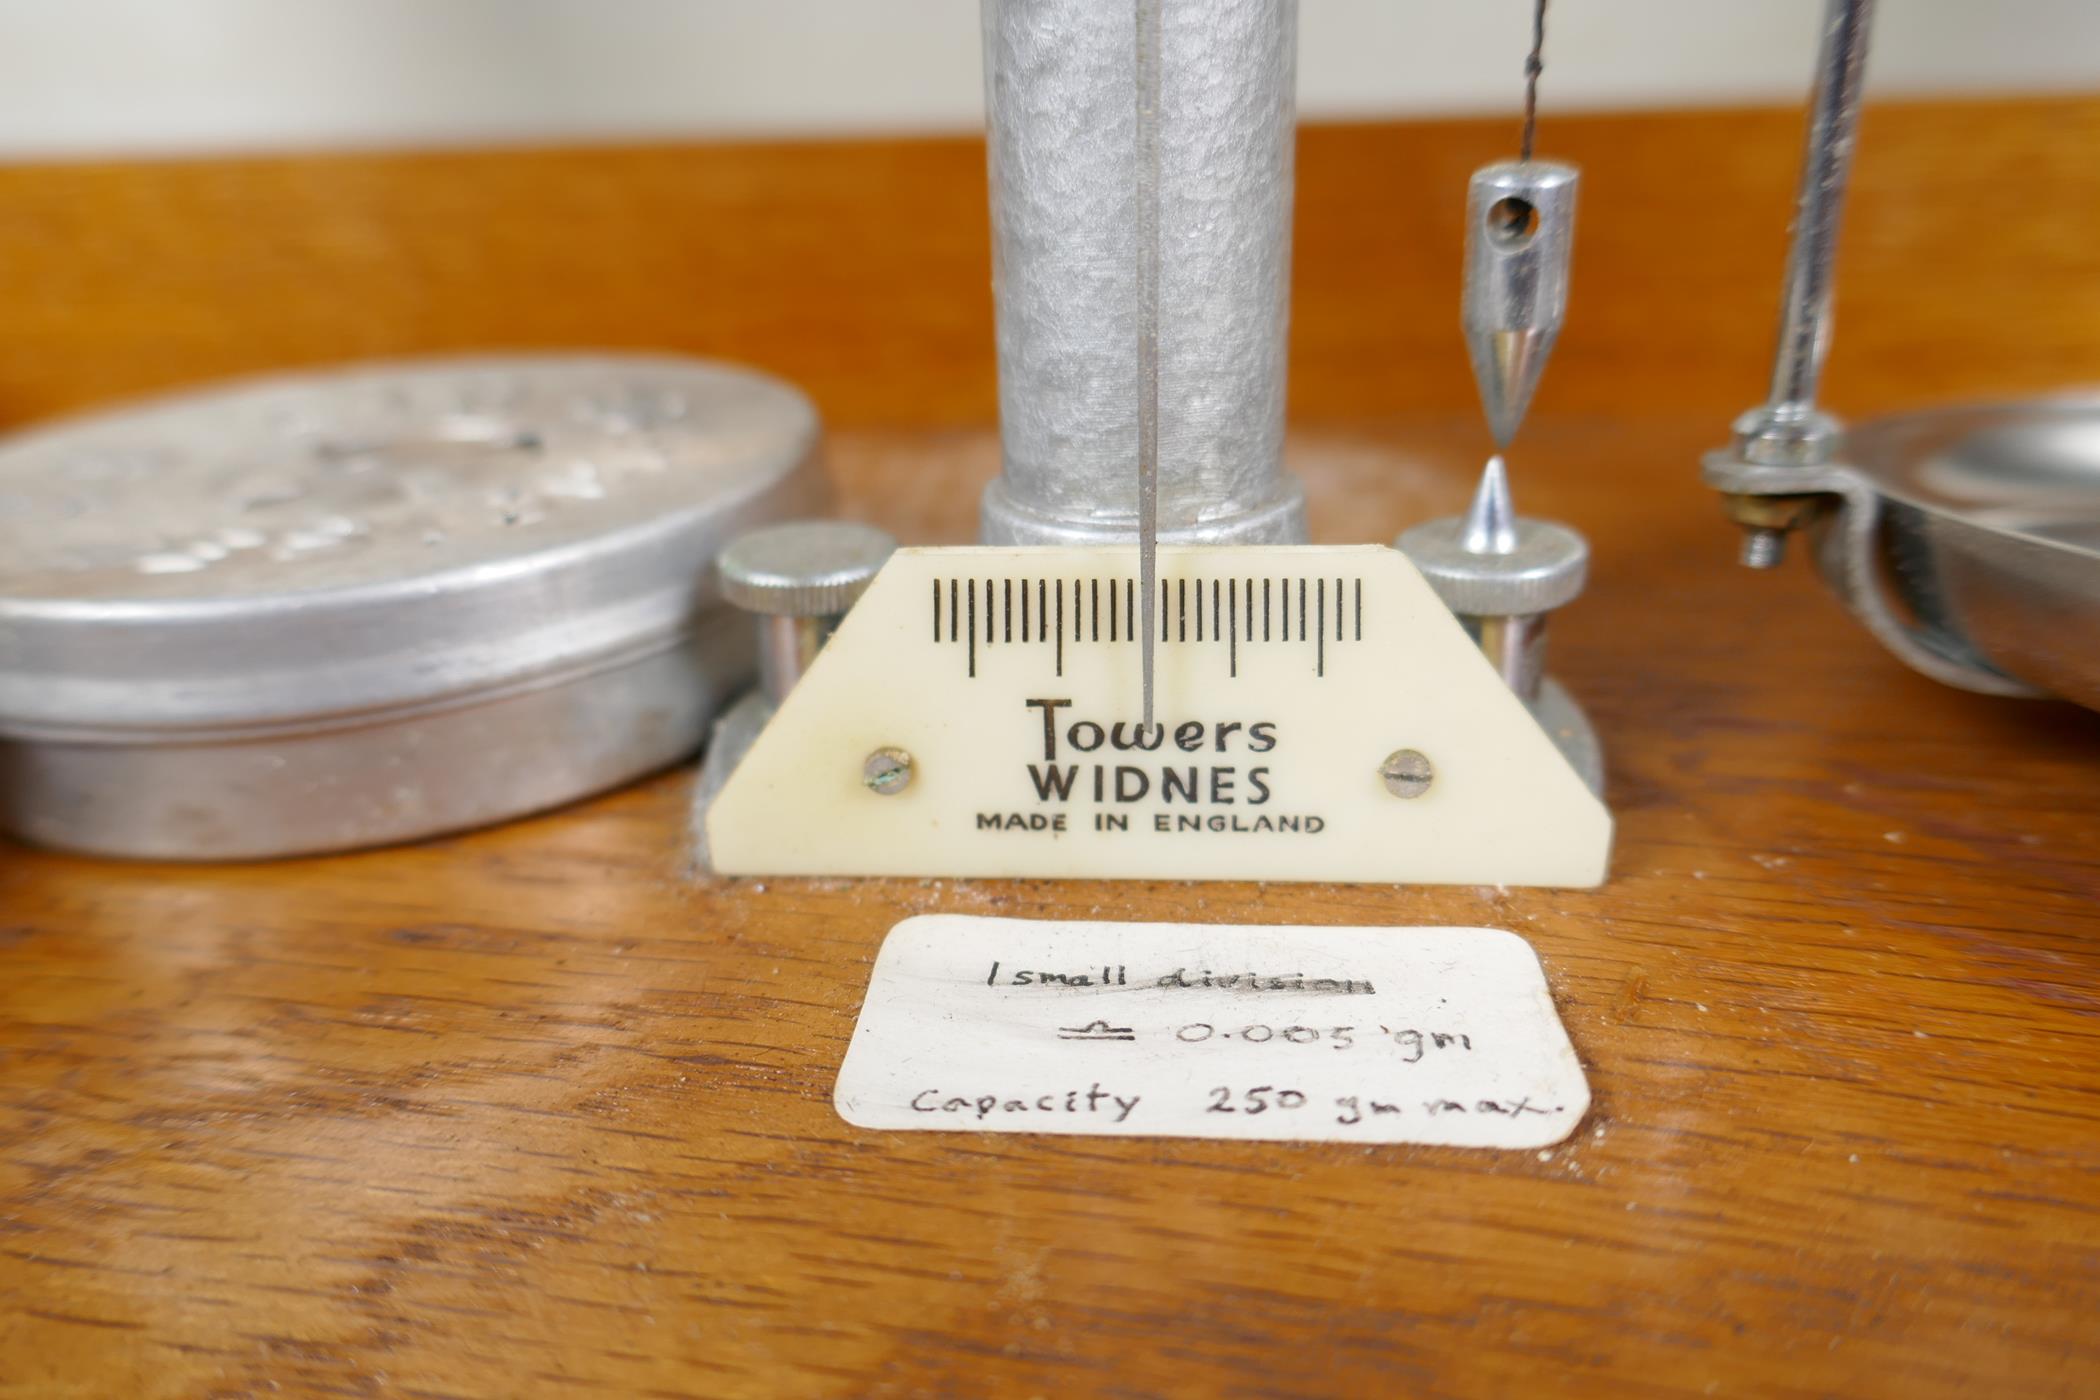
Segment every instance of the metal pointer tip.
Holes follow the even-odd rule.
[[[1488,459],[1463,525],[1462,542],[1466,552],[1477,555],[1505,555],[1515,552],[1518,543],[1515,517],[1504,460],[1499,454]]]
[[[1554,331],[1492,331],[1474,340],[1471,346],[1474,369],[1488,423],[1497,450],[1507,450],[1525,416],[1555,338]]]
[[[1565,319],[1578,174],[1574,167],[1556,162],[1536,160],[1493,164],[1474,172],[1469,188],[1462,321],[1469,354],[1488,422],[1498,448],[1506,448],[1522,421]]]

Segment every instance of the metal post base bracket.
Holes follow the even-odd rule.
[[[1613,822],[1601,801],[1402,554],[1380,546],[1161,548],[1156,616],[1157,723],[1141,724],[1136,552],[1128,547],[905,549],[893,556],[705,808],[703,847],[718,874],[1204,879],[1595,886],[1605,878]]]

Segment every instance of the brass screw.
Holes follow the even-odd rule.
[[[1434,780],[1433,766],[1425,755],[1414,749],[1401,749],[1390,754],[1380,766],[1379,774],[1389,792],[1399,798],[1412,799],[1426,792]]]
[[[874,751],[864,760],[862,780],[865,787],[878,795],[889,796],[902,792],[912,781],[914,768],[913,759],[907,752],[897,748],[885,747]]]
[[[1774,569],[1783,561],[1790,532],[1808,527],[1829,504],[1830,497],[1818,495],[1787,495],[1759,496],[1731,494],[1723,496],[1724,510],[1745,531],[1740,561],[1747,567],[1758,569]]]

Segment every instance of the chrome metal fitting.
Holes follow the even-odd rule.
[[[1586,540],[1576,531],[1553,522],[1520,517],[1515,514],[1502,457],[1490,458],[1467,514],[1430,521],[1403,532],[1395,546],[1409,557],[1448,608],[1462,617],[1507,617],[1549,612],[1578,596],[1586,580],[1589,552]]]
[[[1586,581],[1589,550],[1584,536],[1556,522],[1528,519],[1515,520],[1512,546],[1506,553],[1477,553],[1465,548],[1464,518],[1447,517],[1410,528],[1399,537],[1395,546],[1407,554],[1444,603],[1455,613],[1466,616],[1509,616],[1550,612],[1578,597]]]
[[[1791,501],[1817,490],[1808,477],[1835,463],[1843,436],[1841,423],[1815,405],[1830,338],[1837,240],[1854,149],[1874,0],[1825,0],[1822,35],[1781,301],[1781,313],[1768,399],[1735,420],[1732,448],[1707,458],[1707,480],[1724,494],[1726,512],[1745,532],[1740,559],[1747,568],[1772,569],[1782,563],[1790,533],[1822,511],[1762,507],[1756,498],[1773,495]],[[1801,470],[1801,481],[1788,481],[1774,468]]]
[[[1521,423],[1566,318],[1579,171],[1558,161],[1502,161],[1474,172],[1469,185],[1461,324],[1486,415],[1497,446],[1505,449]]]
[[[1592,791],[1603,792],[1603,755],[1595,730],[1575,699],[1545,672],[1546,627],[1552,611],[1577,597],[1587,580],[1588,544],[1580,533],[1554,522],[1520,518],[1514,513],[1502,458],[1490,458],[1467,514],[1431,521],[1403,532],[1396,542],[1556,745]]]
[[[894,538],[875,527],[843,521],[797,521],[767,527],[736,537],[716,561],[723,595],[731,603],[758,616],[760,682],[765,696],[776,706],[790,692],[836,626],[897,547]]]

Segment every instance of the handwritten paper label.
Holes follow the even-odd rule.
[[[835,1091],[836,1110],[851,1124],[876,1129],[1160,1136],[1538,1148],[1563,1140],[1587,1112],[1590,1091],[1530,945],[1512,932],[1482,928],[1264,927],[1017,920],[935,914],[902,921],[885,939]]]

